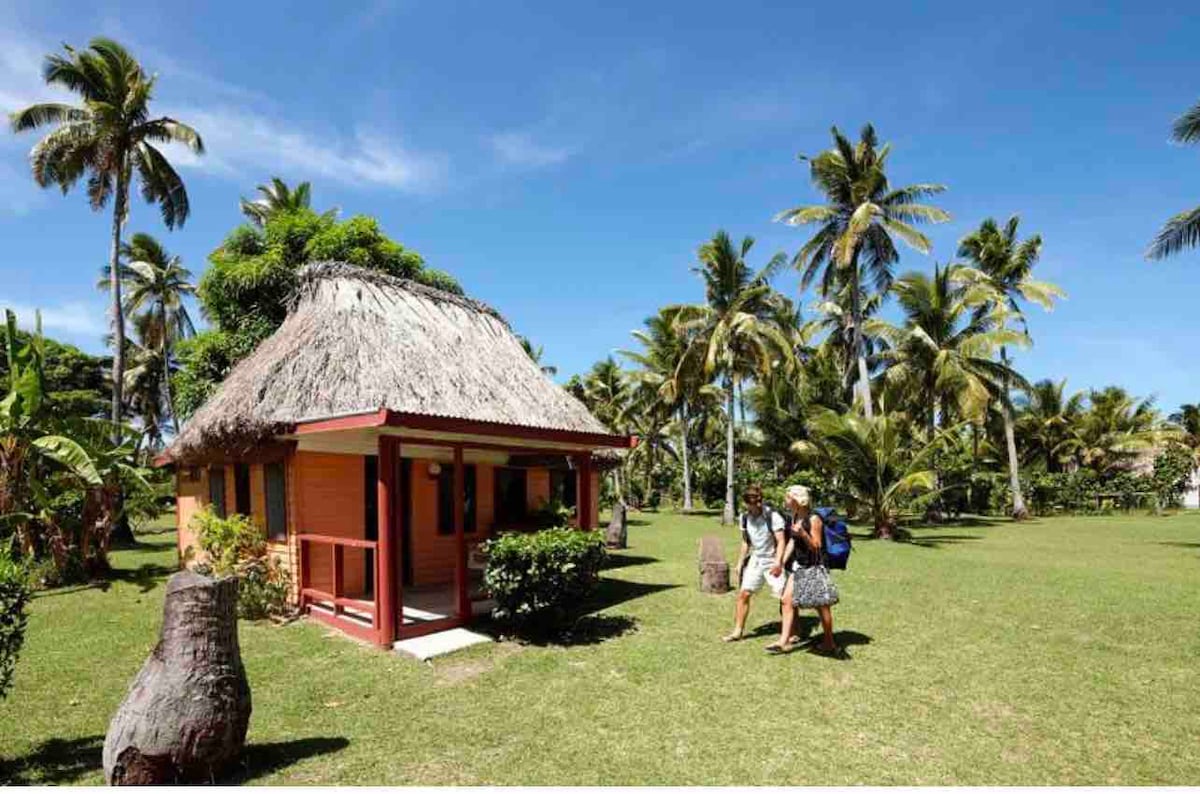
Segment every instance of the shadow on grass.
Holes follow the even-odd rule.
[[[177,545],[175,541],[171,540],[148,539],[144,536],[138,540],[137,546],[132,546],[119,550],[122,554],[126,555],[148,553],[161,553],[165,550],[170,549],[175,549]]]
[[[179,568],[172,566],[166,566],[158,564],[146,563],[135,569],[113,569],[104,581],[99,582],[97,586],[102,590],[107,591],[113,581],[118,581],[136,584],[142,594],[148,592],[163,582],[165,578],[176,572]]]
[[[553,628],[527,627],[514,627],[489,621],[478,625],[477,629],[497,640],[512,640],[524,645],[570,647],[597,645],[608,640],[623,636],[636,630],[637,622],[635,618],[625,615],[588,615],[580,616],[566,626]]]
[[[607,558],[602,570],[610,570],[654,563],[661,560],[653,557],[615,553],[610,553]]]
[[[76,739],[51,739],[42,743],[27,755],[10,761],[0,761],[0,784],[19,785],[58,784],[71,784],[83,777],[101,772],[104,737],[97,735]],[[284,742],[252,744],[243,749],[242,757],[222,782],[237,783],[250,781],[309,757],[337,752],[347,747],[350,742],[344,738],[325,738],[317,737]]]
[[[247,744],[237,765],[221,783],[238,783],[249,782],[277,771],[307,758],[339,752],[349,746],[350,742],[344,737],[313,737],[282,742]]]
[[[1157,545],[1180,548],[1195,549],[1200,549],[1200,542],[1168,541],[1158,542]]]
[[[62,784],[72,783],[85,776],[102,770],[102,758],[103,736],[90,736],[74,739],[50,739],[39,744],[28,754],[19,758],[0,761],[0,784],[11,785]]]
[[[820,649],[820,634],[815,635],[809,638],[806,650],[809,654],[827,657],[839,661],[848,661],[853,658],[848,649],[854,646],[867,645],[873,641],[871,637],[856,631],[842,631],[834,630],[834,640],[839,649],[838,653],[828,653]]]
[[[803,638],[808,637],[819,624],[818,618],[810,614],[801,614],[793,624],[793,635]],[[745,639],[777,637],[782,628],[780,619],[758,626],[744,635]]]
[[[679,584],[662,584],[631,582],[619,579],[601,578],[593,595],[582,605],[584,613],[598,612],[626,602],[662,591],[679,587]]]
[[[115,581],[128,582],[136,585],[141,593],[149,592],[159,585],[169,576],[178,571],[177,567],[146,563],[135,569],[123,568],[114,569],[92,581],[35,592],[33,598],[45,598],[72,594],[88,590],[98,590],[106,593]]]
[[[938,535],[916,536],[910,534],[905,537],[898,538],[896,542],[924,548],[940,548],[946,545],[951,545],[969,541],[975,541],[982,540],[981,536],[971,535]]]

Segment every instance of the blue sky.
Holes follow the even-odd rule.
[[[898,272],[951,259],[958,239],[985,217],[1020,213],[1023,229],[1045,238],[1041,276],[1063,285],[1070,298],[1050,315],[1030,309],[1035,346],[1017,359],[1027,377],[1067,378],[1073,389],[1118,382],[1139,395],[1156,394],[1165,410],[1200,398],[1200,384],[1190,371],[1200,352],[1200,251],[1150,265],[1141,253],[1164,219],[1200,202],[1200,149],[1169,144],[1169,123],[1200,97],[1200,17],[1189,3],[860,3],[850,13],[827,4],[605,3],[589,9],[566,3],[209,3],[186,9],[158,3],[13,4],[0,0],[0,109],[52,97],[38,77],[41,57],[64,41],[81,45],[98,33],[119,38],[160,78],[156,107],[196,125],[210,152],[194,162],[176,152],[189,186],[193,215],[182,231],[165,232],[155,209],[135,203],[129,230],[157,233],[199,276],[208,254],[240,219],[236,200],[272,175],[313,182],[316,207],[378,216],[389,234],[461,280],[469,293],[498,307],[566,375],[629,343],[629,332],[663,303],[700,300],[702,290],[691,268],[696,247],[717,229],[757,237],[754,264],[802,245],[806,233],[770,222],[778,210],[818,200],[796,155],[827,148],[830,124],[854,131],[870,120],[893,148],[893,182],[941,182],[952,222],[931,229],[933,257],[906,252]],[[107,250],[108,215],[89,211],[84,196],[35,188],[24,159],[34,137],[0,135],[0,302],[27,314],[41,306],[49,333],[97,352],[104,327],[104,297],[92,287]],[[776,285],[795,298],[798,278],[789,272]]]

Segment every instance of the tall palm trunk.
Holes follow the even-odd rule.
[[[1012,409],[1006,383],[1001,398],[1001,404],[1007,450],[1010,481],[1010,487],[1013,499],[1013,518],[1018,521],[1028,519],[1028,511],[1021,492]],[[1007,368],[1008,364],[1006,348],[1001,346],[1001,361]]]
[[[864,416],[869,420],[873,418],[873,409],[867,364],[866,360],[860,301],[859,296],[859,274],[856,252],[852,270],[852,280],[850,285],[852,305],[853,339],[854,353],[857,360],[859,390],[863,403]]]
[[[161,327],[160,345],[163,368],[163,385],[168,408],[171,418],[172,433],[175,437],[179,434],[179,424],[170,379],[170,365],[171,345],[168,339],[166,304],[160,302],[159,310]]]
[[[689,448],[689,431],[687,405],[684,401],[681,405],[682,451],[683,486],[683,511],[688,512],[694,508],[692,499]]]
[[[726,443],[726,463],[727,475],[725,501],[722,517],[722,524],[729,525],[733,524],[735,519],[734,512],[734,433],[735,387],[732,375],[726,375],[726,382],[727,424]]]
[[[113,423],[112,434],[114,447],[121,443],[121,433],[125,344],[125,333],[119,264],[122,228],[124,223],[128,199],[129,176],[126,155],[122,155],[118,168],[115,188],[110,261],[110,288],[112,304],[113,336],[115,348],[113,357],[111,417]],[[123,495],[118,492],[114,499],[114,509],[110,515],[116,514],[117,518],[112,527],[112,541],[118,545],[132,545],[136,542],[126,513],[123,508]]]
[[[127,169],[123,157],[117,174],[112,227],[112,237],[110,259],[110,286],[113,333],[115,347],[112,368],[112,382],[111,417],[113,424],[113,445],[120,444],[120,425],[122,417],[122,394],[124,370],[125,338],[124,318],[122,302],[119,263],[122,230],[128,197]]]

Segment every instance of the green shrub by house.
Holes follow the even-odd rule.
[[[606,554],[603,538],[599,532],[584,532],[572,529],[558,528],[531,533],[509,533],[488,541],[485,546],[488,560],[484,584],[497,605],[492,615],[500,620],[532,627],[550,627],[570,616],[591,594],[597,582]]]
[[[17,658],[23,642],[27,618],[26,609],[30,599],[29,574],[22,565],[12,559],[6,547],[0,547],[0,700],[5,697],[10,687]]]
[[[287,571],[268,554],[265,533],[245,516],[237,514],[222,518],[204,508],[192,520],[192,526],[196,531],[200,548],[208,558],[196,568],[200,571],[221,576],[235,576],[239,579],[238,612],[240,618],[254,620],[286,614],[289,610],[287,598],[290,584]]]

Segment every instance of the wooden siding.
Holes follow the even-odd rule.
[[[413,459],[411,489],[412,503],[411,552],[413,556],[413,586],[453,583],[455,578],[456,548],[454,534],[438,535],[437,479],[428,474],[430,459]],[[494,465],[478,463],[474,464],[476,471],[476,532],[467,534],[466,539],[469,546],[489,537],[494,526]]]
[[[196,537],[191,525],[192,518],[206,504],[208,491],[207,469],[200,468],[200,477],[195,481],[188,480],[188,469],[183,469],[176,473],[176,506],[177,542],[181,562],[185,557],[188,547],[196,545]]]
[[[294,489],[298,503],[294,521],[289,522],[289,536],[296,534],[312,534],[361,539],[365,537],[364,457],[360,456],[309,452],[297,452],[294,457]],[[332,591],[332,552],[328,545],[307,544],[306,550],[310,556],[309,570],[313,587],[327,591]],[[366,551],[347,548],[344,553],[344,595],[356,597],[364,593]]]

